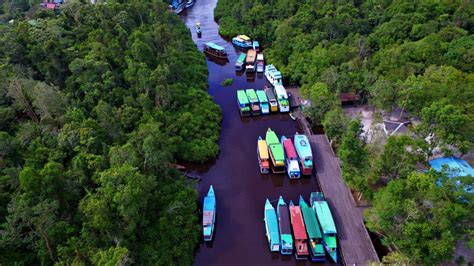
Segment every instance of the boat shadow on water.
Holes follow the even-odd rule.
[[[226,57],[226,59],[218,58],[214,56],[206,54],[206,58],[210,61],[222,66],[226,65],[229,61]]]

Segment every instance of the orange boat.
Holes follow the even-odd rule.
[[[307,259],[309,254],[308,249],[306,230],[300,206],[295,206],[291,200],[289,206],[290,213],[290,217],[293,231],[295,248],[295,256],[297,260],[303,260]]]

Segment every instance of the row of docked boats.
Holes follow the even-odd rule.
[[[232,38],[232,44],[237,47],[243,49],[250,49],[254,50],[258,52],[260,50],[260,46],[258,41],[256,40],[252,40],[249,36],[245,35],[238,35]]]
[[[290,255],[294,252],[296,259],[301,260],[306,259],[310,257],[312,261],[325,261],[325,250],[335,263],[338,263],[337,256],[337,233],[334,221],[328,204],[322,192],[311,192],[308,205],[301,195],[299,199],[299,207],[290,200],[289,208],[281,195],[278,201],[276,211],[268,198],[265,203],[264,216],[266,235],[269,245],[270,251],[275,252],[279,252],[283,255]]]
[[[175,12],[177,14],[181,13],[183,11],[187,8],[192,8],[190,7],[194,6],[196,0],[172,0],[171,5],[170,3],[169,8]]]
[[[311,175],[314,167],[311,147],[306,135],[296,133],[292,139],[282,135],[279,141],[275,132],[270,128],[268,128],[264,139],[260,136],[258,137],[257,144],[257,156],[260,172],[263,174],[267,174],[271,172],[276,174],[281,173],[286,173],[290,179],[295,179],[299,178],[303,175]]]
[[[247,90],[237,90],[237,102],[239,110],[241,116],[262,115],[279,112],[286,113],[290,112],[287,96],[286,97],[281,96],[282,94],[286,95],[286,90],[281,86],[274,87],[270,87],[266,86],[263,90],[245,89]]]
[[[262,53],[257,53],[257,51],[250,49],[245,53],[241,53],[237,59],[235,65],[235,70],[238,71],[246,71],[247,73],[251,73],[255,72],[262,73],[264,72],[265,64],[264,57]]]

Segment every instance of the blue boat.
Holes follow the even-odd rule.
[[[239,35],[233,38],[232,39],[232,43],[237,46],[241,48],[248,49],[248,48],[252,48],[252,43],[251,38],[245,35]]]
[[[289,210],[282,196],[280,196],[277,206],[277,214],[278,218],[280,235],[281,245],[281,255],[291,255],[293,250],[293,241],[291,227]]]
[[[191,7],[195,4],[195,0],[188,0],[186,3],[186,8],[190,8]]]
[[[266,231],[266,234],[269,244],[270,251],[276,251],[276,252],[280,251],[280,237],[278,227],[278,222],[274,207],[272,205],[268,199],[266,199],[264,214],[264,218]]]
[[[181,13],[186,7],[186,2],[185,4],[184,0],[173,0],[170,6],[171,9],[177,14]]]
[[[255,41],[252,42],[253,50],[254,50],[258,52],[260,51],[260,49],[259,42],[255,40]]]
[[[312,192],[310,195],[310,203],[315,212],[323,233],[323,245],[329,255],[335,263],[338,263],[337,258],[337,239],[336,237],[337,233],[335,224],[328,204],[324,197],[323,192]]]
[[[294,138],[294,142],[293,142],[295,146],[301,167],[302,173],[304,175],[311,175],[313,171],[313,158],[312,151],[309,140],[308,139],[305,135],[299,134],[295,134]]]
[[[208,195],[204,197],[203,208],[203,233],[204,241],[211,241],[213,237],[214,229],[215,225],[216,209],[216,200],[215,195],[212,184],[207,194]]]

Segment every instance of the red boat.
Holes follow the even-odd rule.
[[[295,206],[291,200],[289,206],[290,213],[290,217],[293,231],[294,238],[295,252],[295,256],[297,260],[303,260],[307,259],[309,254],[308,249],[308,245],[305,225],[304,222],[300,206]]]

